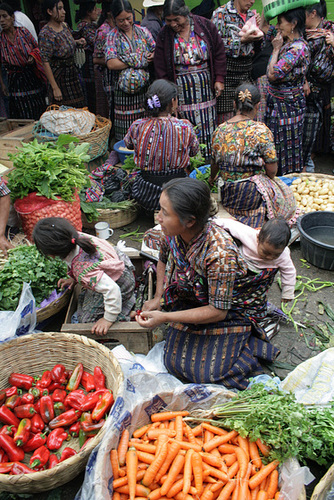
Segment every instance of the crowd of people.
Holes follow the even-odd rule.
[[[277,176],[314,169],[312,153],[320,127],[324,124],[334,69],[334,24],[326,20],[326,0],[307,7],[290,8],[278,16],[275,26],[251,9],[255,0],[230,0],[213,12],[211,19],[193,14],[183,0],[143,0],[147,11],[142,23],[135,22],[134,10],[128,0],[103,1],[100,16],[95,1],[78,1],[75,31],[66,23],[63,0],[44,0],[44,25],[38,33],[38,41],[28,28],[17,24],[16,9],[7,3],[0,4],[0,26],[1,90],[9,118],[39,118],[48,104],[82,107],[111,119],[114,140],[123,140],[128,149],[133,149],[137,172],[132,181],[132,195],[145,211],[156,215],[160,228],[156,294],[134,318],[140,325],[151,328],[168,323],[164,361],[169,372],[186,381],[220,383],[232,388],[245,389],[250,376],[262,372],[261,362],[273,361],[280,352],[270,344],[262,323],[267,313],[267,295],[276,273],[281,272],[283,301],[293,300],[295,270],[287,247],[299,213],[292,190]],[[118,316],[129,317],[133,303],[132,265],[98,239],[79,233],[61,219],[45,220],[35,225],[34,240],[41,252],[50,256],[58,255],[68,263],[70,280],[59,284],[72,286],[79,276],[86,275],[83,283],[94,295],[83,298],[83,317],[87,297],[101,312],[93,328],[94,333],[104,335]],[[5,235],[9,206],[9,190],[1,180],[0,189],[0,249],[6,252],[10,245]],[[191,159],[200,149],[211,168],[208,184],[189,177]],[[210,186],[218,185],[221,202],[234,220],[212,220]],[[96,285],[91,286],[90,263],[99,261],[94,269]],[[84,53],[84,60],[78,63],[78,52]]]

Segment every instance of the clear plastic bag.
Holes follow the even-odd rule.
[[[36,325],[36,308],[35,299],[32,293],[30,285],[26,283],[23,283],[22,291],[17,309],[14,311],[0,311],[0,342],[3,342],[25,334],[33,333]]]

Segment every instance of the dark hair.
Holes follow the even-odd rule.
[[[50,19],[50,16],[48,12],[46,11],[50,10],[54,10],[52,9],[57,6],[57,4],[64,0],[44,0],[43,3],[43,14],[44,14],[46,19]],[[57,9],[58,11],[58,8]]]
[[[271,219],[264,223],[259,233],[258,238],[259,242],[267,242],[273,246],[278,249],[286,247],[291,237],[291,231],[289,226],[287,222],[282,218],[274,218],[276,219]]]
[[[173,207],[173,209],[178,216],[183,225],[195,219],[195,226],[202,229],[207,221],[209,217],[211,205],[211,196],[210,189],[206,183],[194,178],[186,177],[188,178],[175,178],[163,185],[162,190],[168,197]]]
[[[17,11],[21,11],[21,7],[20,0],[10,0],[7,2],[3,2],[6,3],[9,5],[10,5],[14,12]],[[2,10],[4,10],[3,8]]]
[[[315,9],[317,16],[318,16],[321,18],[326,18],[327,16],[327,8],[326,1],[324,0],[320,0],[320,2],[314,4],[309,6],[305,7],[306,11],[310,13],[314,11]]]
[[[133,9],[131,3],[127,0],[113,0],[111,4],[111,12],[114,19],[124,11],[126,12],[133,13]]]
[[[7,12],[9,16],[14,16],[14,10],[9,4],[5,3],[1,3],[0,6],[0,10],[3,10]]]
[[[173,98],[177,97],[178,88],[177,85],[167,80],[162,79],[158,79],[153,82],[148,89],[146,96],[148,113],[153,116],[158,116],[160,112],[165,111],[171,102]],[[154,102],[156,97],[158,97],[158,102]]]
[[[76,1],[75,3],[79,4],[79,8],[76,12],[75,17],[75,22],[78,23],[78,22],[86,17],[86,15],[93,11],[96,5],[96,1],[90,1],[82,3],[80,1],[80,3]]]
[[[178,16],[183,16],[187,17],[188,16],[190,12],[184,1],[185,0],[165,0],[165,2],[163,8],[163,16],[164,18],[171,15]]]
[[[58,217],[50,217],[39,220],[36,224],[33,231],[33,240],[38,250],[43,254],[47,256],[57,256],[63,259],[67,257],[71,251],[73,251],[77,245],[81,247],[83,251],[90,255],[94,255],[96,252],[96,247],[88,238],[80,236],[75,228],[67,219]]]
[[[304,7],[300,7],[298,8],[289,10],[289,11],[284,12],[277,17],[283,17],[287,22],[291,23],[295,21],[296,21],[296,29],[300,35],[302,35],[305,29],[305,22],[306,18],[305,13],[305,9]]]
[[[244,112],[248,112],[253,110],[255,105],[260,102],[261,98],[260,91],[259,93],[258,87],[250,83],[243,83],[238,86],[235,92],[235,97],[234,99],[237,112],[238,111]],[[247,96],[248,93],[250,93],[251,97]]]
[[[101,14],[100,16],[97,24],[99,28],[103,23],[104,23],[108,16],[108,14],[110,14],[112,13],[111,8],[112,2],[102,2],[101,7]]]

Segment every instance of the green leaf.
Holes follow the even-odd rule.
[[[62,146],[67,145],[71,143],[76,143],[80,141],[80,139],[74,136],[67,134],[60,134],[56,142],[57,146]]]

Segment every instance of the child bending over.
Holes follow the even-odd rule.
[[[72,288],[75,283],[79,283],[86,289],[79,302],[86,316],[80,320],[78,311],[79,322],[85,322],[96,321],[91,331],[98,335],[105,335],[110,327],[121,314],[123,319],[127,319],[135,303],[135,280],[132,263],[128,257],[106,241],[87,234],[78,232],[67,219],[55,217],[41,219],[36,225],[33,232],[33,239],[36,246],[41,253],[47,256],[54,257],[58,256],[67,263],[69,279],[58,280],[58,286],[62,288],[67,287]]]
[[[260,230],[252,228],[233,219],[217,219],[215,222],[229,231],[232,236],[241,242],[240,250],[244,257],[248,265],[249,270],[256,273],[265,268],[279,269],[281,276],[281,298],[282,302],[287,302],[293,300],[296,281],[296,270],[291,258],[290,251],[287,245],[290,239],[291,233],[290,229],[286,221],[282,219],[271,219],[264,223]]]

